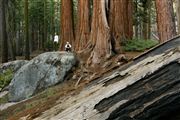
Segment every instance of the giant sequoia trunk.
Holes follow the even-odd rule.
[[[174,112],[180,110],[180,46],[180,36],[159,46],[149,51],[133,60],[129,65],[126,65],[111,73],[112,74],[107,74],[104,78],[100,78],[94,81],[87,87],[78,95],[72,96],[60,105],[55,106],[54,109],[56,111],[62,111],[50,119],[71,120],[69,119],[86,120],[149,120],[161,120],[165,119],[172,120],[178,120],[180,119],[175,119]],[[52,112],[53,109],[45,112],[47,114]],[[45,116],[44,119],[49,119],[46,114]],[[178,111],[176,115],[179,115]]]
[[[77,21],[76,34],[76,44],[75,44],[77,52],[78,51],[84,49],[87,43],[89,38],[90,28],[90,1],[88,0],[78,0],[78,13],[77,17],[78,17]]]
[[[74,46],[74,34],[73,19],[73,13],[72,0],[61,0],[61,22],[60,27],[61,25],[60,29],[61,33],[60,34],[60,50],[64,50],[64,46],[67,41]]]
[[[1,43],[2,47],[1,45],[2,49],[1,53],[2,51],[2,61],[3,63],[8,61],[8,42],[7,35],[6,26],[5,11],[5,6],[6,0],[0,0],[0,38],[2,45]]]
[[[176,35],[175,23],[174,19],[173,10],[173,5],[172,0],[157,0],[154,2],[156,2],[157,18],[158,30],[160,42],[162,42],[166,41]]]
[[[111,42],[110,31],[107,20],[105,6],[105,0],[93,0],[93,12],[92,21],[90,37],[92,50],[91,57],[90,55],[89,61],[92,61],[92,63],[98,63],[103,59],[111,54]]]
[[[112,0],[110,1],[110,5],[109,22],[110,27],[113,37],[113,47],[116,52],[120,52],[121,46],[121,42],[126,41],[128,39],[132,39],[133,34],[133,30],[132,15],[132,0]]]

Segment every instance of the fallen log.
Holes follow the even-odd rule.
[[[180,44],[176,44],[180,42],[179,38],[175,38],[175,43],[171,42],[171,47],[168,47],[168,43],[158,47],[148,53],[145,53],[144,56],[140,56],[139,58],[135,59],[133,63],[127,67],[118,70],[110,75],[106,77],[101,79],[97,84],[94,84],[89,87],[85,88],[80,94],[75,96],[68,99],[62,104],[55,106],[57,112],[60,107],[64,109],[55,116],[49,115],[45,115],[35,119],[49,119],[48,116],[52,119],[69,120],[73,119],[74,120],[151,120],[161,120],[169,115],[170,118],[174,112],[180,110]],[[46,111],[44,114],[51,113]]]

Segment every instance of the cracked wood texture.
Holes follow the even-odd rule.
[[[46,119],[53,119],[68,120],[72,119],[83,120],[160,120],[164,119],[173,120],[179,120],[180,101],[180,44],[176,44],[180,42],[180,37],[176,37],[170,41],[163,44],[153,49],[139,57],[134,60],[131,65],[129,65],[123,68],[121,67],[113,73],[103,78],[99,78],[99,80],[88,86],[83,89],[80,94],[72,96],[64,102],[56,106],[49,111],[44,112],[44,114],[35,120]],[[60,111],[60,107],[64,109],[52,117],[55,113],[52,111]],[[169,45],[172,47],[167,47]]]

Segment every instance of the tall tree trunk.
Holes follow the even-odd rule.
[[[66,42],[67,41],[74,46],[74,29],[73,24],[74,26],[73,21],[73,13],[72,0],[61,0],[61,26],[60,24],[61,28],[60,26],[61,31],[60,36],[61,34],[60,45],[60,50],[64,50],[64,46]]]
[[[24,13],[25,17],[25,59],[29,60],[30,58],[29,44],[29,28],[28,15],[28,0],[25,0],[25,1],[24,5],[25,3],[24,11],[25,15]]]
[[[139,12],[138,9],[138,0],[135,0],[134,7],[134,11],[135,17],[134,17],[135,19],[135,23],[134,28],[135,38],[138,38],[139,28],[138,30],[139,26],[139,18],[137,14]]]
[[[87,43],[89,38],[90,28],[90,1],[88,0],[78,0],[78,13],[77,18],[78,16],[76,31],[76,41],[75,39],[76,43],[75,45],[76,47],[77,52],[79,50],[83,50],[81,49],[85,48],[85,46]]]
[[[121,42],[126,41],[128,39],[132,39],[133,35],[133,31],[132,18],[132,0],[111,0],[110,3],[110,8],[109,23],[110,27],[113,37],[113,47],[115,52],[120,52],[121,50]]]
[[[54,0],[51,0],[51,16],[52,14],[51,19],[51,28],[50,26],[51,30],[50,32],[52,33],[50,33],[51,35],[52,42],[54,40],[55,32],[55,4]],[[55,48],[54,43],[53,45],[53,51]]]
[[[109,57],[109,55],[111,55],[112,46],[111,45],[110,29],[108,25],[106,14],[105,5],[105,0],[93,0],[93,12],[91,28],[90,39],[92,43],[92,50],[93,50],[90,57],[88,61],[92,62],[93,63],[100,63],[101,60],[105,58],[103,57]]]
[[[151,0],[147,0],[143,2],[143,28],[142,33],[143,31],[142,35],[143,33],[143,39],[145,39],[145,40],[150,38],[150,35],[149,35],[151,31],[151,5],[152,1]]]
[[[2,42],[2,52],[1,50],[2,54],[2,63],[9,61],[8,60],[8,42],[7,35],[6,26],[5,11],[5,3],[6,5],[5,1],[7,0],[0,0],[0,38]]]
[[[44,16],[43,21],[44,19],[43,24],[43,34],[42,38],[43,36],[42,41],[42,49],[45,50],[45,44],[47,41],[47,26],[46,28],[47,24],[46,11],[47,4],[46,6],[47,3],[46,2],[48,1],[44,0],[44,13],[43,18]]]
[[[178,30],[178,34],[180,34],[180,1],[178,0],[176,0],[176,10],[177,22]]]
[[[147,22],[148,26],[147,25],[148,29],[147,27],[148,33],[147,39],[151,39],[151,14],[152,10],[151,9],[152,5],[152,1],[150,0],[149,0],[148,11],[148,18]]]
[[[157,0],[154,2],[156,2],[157,18],[157,23],[159,36],[160,42],[162,42],[166,41],[176,35],[175,25],[174,21],[173,8],[172,0]]]
[[[143,36],[143,39],[147,39],[148,37],[148,26],[147,21],[148,17],[147,19],[148,11],[148,1],[144,1],[146,2],[143,2],[143,28],[142,32]]]
[[[128,8],[127,12],[128,18],[128,39],[132,39],[133,37],[133,10],[134,12],[133,4],[133,0],[128,0]]]

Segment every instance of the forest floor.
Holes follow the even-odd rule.
[[[112,73],[113,71],[126,63],[117,64],[118,55],[116,55],[102,65],[104,67],[97,67],[99,66],[93,67],[85,67],[82,65],[80,65],[74,70],[70,73],[69,77],[66,78],[65,82],[62,83],[53,87],[47,89],[39,93],[33,97],[29,99],[15,104],[1,111],[0,112],[0,120],[8,119],[9,120],[17,120],[22,119],[31,120],[37,117],[42,115],[43,112],[55,106],[64,101],[65,101],[72,96],[79,94],[82,90],[92,82],[108,73]],[[125,52],[124,55],[128,58],[126,59],[130,60],[142,53],[140,52]],[[41,51],[37,51],[32,54],[32,58],[43,52]],[[24,57],[18,55],[17,59],[24,59]],[[63,107],[62,109],[57,111],[53,114],[57,114],[63,110]]]

